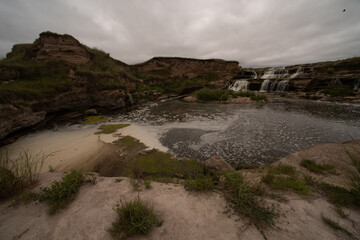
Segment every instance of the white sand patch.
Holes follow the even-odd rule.
[[[46,154],[51,154],[51,156],[46,159],[43,165],[41,172],[47,172],[50,166],[54,168],[58,171],[68,170],[74,166],[74,163],[79,163],[86,159],[92,159],[103,151],[104,147],[104,143],[100,140],[99,136],[94,134],[97,130],[98,126],[92,126],[80,127],[75,125],[73,126],[64,128],[58,131],[47,130],[25,136],[14,143],[8,146],[13,156],[18,155],[20,151],[25,151],[32,155],[40,153]]]

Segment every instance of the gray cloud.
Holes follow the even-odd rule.
[[[120,0],[95,1],[85,0],[46,0],[0,0],[0,57],[10,51],[13,44],[24,42],[33,42],[41,31],[49,31],[71,34],[81,42],[91,47],[96,47],[110,53],[113,57],[130,64],[145,61],[154,56],[174,56],[198,58],[220,58],[239,61],[243,66],[276,66],[346,58],[360,55],[360,23],[359,18],[360,0],[299,0],[295,1],[283,0],[179,0],[134,0],[130,1]]]

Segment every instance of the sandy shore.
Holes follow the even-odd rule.
[[[67,171],[73,168],[79,168],[85,171],[91,171],[96,163],[102,160],[112,150],[111,143],[116,140],[121,136],[131,136],[138,139],[150,148],[155,148],[166,152],[168,149],[162,145],[156,138],[156,133],[150,131],[140,126],[132,125],[119,130],[113,134],[103,134],[97,135],[99,125],[91,125],[87,126],[79,125],[72,125],[74,126],[65,127],[56,131],[46,130],[28,135],[23,137],[16,142],[7,146],[13,156],[17,156],[20,152],[25,151],[33,155],[39,154],[50,155],[44,162],[41,172],[47,172],[50,166],[57,171]]]

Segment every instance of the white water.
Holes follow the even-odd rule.
[[[279,82],[277,88],[277,90],[275,91],[282,92],[283,92],[287,90],[288,89],[289,81],[287,80],[283,80]]]
[[[254,77],[252,78],[257,79],[258,76],[257,75],[256,71],[251,71],[254,73]]]
[[[280,68],[271,68],[266,71],[261,78],[264,79],[278,79],[283,78],[289,74],[287,69],[284,68],[286,67],[282,67]]]
[[[297,73],[295,73],[290,76],[290,80],[291,79],[295,78],[304,73],[304,68],[300,66],[300,68],[299,66],[296,72]]]
[[[248,90],[248,88],[249,82],[246,80],[237,80],[234,84],[230,85],[228,89],[230,90],[237,91],[243,91],[243,92]]]
[[[360,87],[360,79],[356,79],[358,80],[355,80],[354,85],[354,89],[352,90],[357,91],[358,91]]]
[[[260,92],[267,92],[269,90],[271,82],[271,81],[267,79],[265,80],[264,80],[260,88]]]

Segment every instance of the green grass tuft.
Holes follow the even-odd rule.
[[[349,236],[353,236],[353,234],[346,229],[340,226],[339,223],[334,221],[329,218],[325,217],[322,215],[321,214],[322,221],[329,226],[335,230],[344,232],[345,233],[349,235]]]
[[[300,164],[303,167],[307,169],[312,172],[319,174],[323,174],[326,172],[334,172],[334,165],[328,164],[318,164],[313,160],[303,159]]]
[[[36,154],[30,154],[25,151],[21,152],[15,157],[10,157],[11,153],[7,150],[0,150],[0,199],[7,198],[13,196],[17,194],[24,189],[33,186],[38,180],[39,174],[41,170],[43,163],[51,154],[46,155],[40,152]]]
[[[331,203],[341,206],[352,206],[356,205],[359,206],[360,204],[353,192],[352,192],[347,189],[337,186],[325,183],[318,184],[320,189],[328,199]]]
[[[94,133],[97,134],[108,134],[113,133],[117,131],[117,129],[125,128],[126,127],[131,125],[129,124],[112,124],[108,125],[103,125],[98,128],[100,131],[101,129],[101,131]]]
[[[83,122],[86,124],[92,124],[100,122],[107,121],[109,120],[109,118],[105,116],[87,116],[85,121]]]
[[[347,218],[350,214],[351,213],[345,213],[345,212],[341,206],[337,205],[335,205],[335,208],[334,208],[336,212],[337,212],[339,216],[343,218]]]
[[[144,179],[144,185],[146,189],[151,189],[152,188],[151,183],[151,181],[146,179]]]
[[[185,189],[193,191],[210,191],[214,189],[215,187],[215,186],[210,176],[200,176],[193,179],[187,179],[184,184],[185,188]]]
[[[265,202],[259,196],[263,193],[258,186],[251,185],[245,181],[241,173],[235,172],[229,172],[224,175],[225,179],[225,185],[228,189],[229,193],[227,199],[230,205],[234,212],[249,219],[250,223],[255,224],[257,227],[272,226],[274,225],[274,221],[279,215],[274,208],[267,207]]]
[[[273,166],[269,166],[268,172],[272,174],[282,174],[292,176],[296,174],[296,168],[292,166],[280,163],[280,164]]]
[[[307,195],[310,193],[310,189],[308,185],[306,183],[304,179],[294,176],[288,176],[276,175],[271,173],[267,173],[266,175],[262,177],[262,182],[268,184],[271,188],[275,189],[284,190],[290,190],[303,195]]]
[[[50,187],[41,188],[41,192],[39,196],[39,200],[48,202],[49,206],[49,213],[52,214],[58,210],[63,207],[75,198],[76,194],[83,182],[84,177],[83,173],[75,170],[71,170],[71,172],[65,175],[62,179],[62,181],[54,181]]]
[[[130,237],[137,234],[146,235],[149,233],[154,226],[161,226],[162,222],[154,211],[153,208],[146,205],[138,198],[136,200],[128,202],[121,201],[119,206],[114,209],[117,214],[117,219],[113,222],[111,227],[107,229],[112,235],[119,237],[123,239]]]

